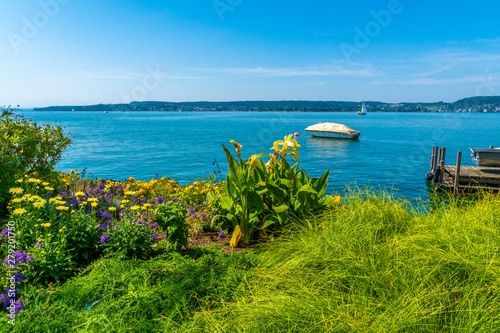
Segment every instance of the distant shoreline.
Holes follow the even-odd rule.
[[[151,111],[164,112],[181,112],[185,111],[194,112],[355,112],[360,111],[363,102],[341,101],[249,101],[215,102],[202,101],[198,102],[159,102],[153,101],[116,104],[103,104],[79,106],[53,106],[31,109],[36,112],[51,111],[63,111],[108,112],[115,111],[120,112]],[[388,103],[377,101],[364,101],[369,112],[476,112],[485,113],[500,112],[500,96],[481,96],[467,98],[451,103],[444,102],[426,103]]]

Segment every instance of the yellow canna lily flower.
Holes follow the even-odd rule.
[[[237,151],[238,156],[240,156],[240,150],[243,146],[235,141],[234,140],[230,140],[231,144],[232,142],[235,147],[236,153]]]
[[[253,155],[251,156],[250,165],[250,169],[252,170],[256,168],[259,164],[257,157],[257,155]]]

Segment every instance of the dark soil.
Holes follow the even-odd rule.
[[[218,237],[219,232],[215,231],[207,231],[201,232],[197,234],[193,234],[190,230],[189,239],[189,248],[197,248],[201,246],[208,246],[215,245],[219,246],[222,251],[227,252],[245,251],[248,248],[233,248],[229,245],[230,243],[230,238],[227,234],[223,239]],[[163,232],[159,234],[159,240],[165,240],[165,235]]]

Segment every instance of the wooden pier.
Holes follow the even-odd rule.
[[[461,166],[462,156],[462,152],[458,150],[456,165],[445,165],[446,148],[434,147],[431,157],[431,169],[427,175],[427,179],[432,181],[435,186],[436,190],[449,190],[456,194],[463,192],[472,192],[481,191],[500,192],[500,167],[466,166]],[[492,145],[489,149],[493,149]]]

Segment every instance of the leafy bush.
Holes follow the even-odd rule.
[[[327,208],[327,202],[324,196],[326,190],[329,172],[328,170],[318,179],[307,176],[306,172],[299,169],[299,161],[292,168],[285,159],[291,155],[294,161],[300,156],[297,150],[301,146],[289,135],[282,141],[276,141],[273,146],[274,153],[270,154],[270,161],[266,164],[261,158],[267,154],[253,155],[247,161],[242,160],[240,150],[242,146],[238,143],[233,141],[238,157],[238,161],[234,158],[226,147],[222,145],[227,157],[229,168],[225,189],[225,195],[220,200],[220,205],[225,211],[225,216],[228,220],[233,222],[235,228],[231,241],[231,246],[237,246],[241,240],[243,244],[249,244],[252,240],[255,230],[279,229],[288,222],[291,216],[298,218],[307,218],[319,213]]]
[[[24,175],[38,175],[46,178],[59,161],[63,152],[73,141],[64,134],[62,127],[58,125],[42,124],[32,119],[27,119],[20,115],[15,115],[13,109],[3,110],[0,116],[0,214],[4,213],[7,204],[10,197],[8,190],[13,187],[17,178]]]
[[[186,249],[188,246],[188,240],[189,234],[188,230],[189,226],[186,222],[186,208],[181,204],[173,202],[172,203],[162,204],[157,207],[154,213],[158,225],[165,233],[165,235],[168,246],[177,249],[181,249],[183,245]]]

